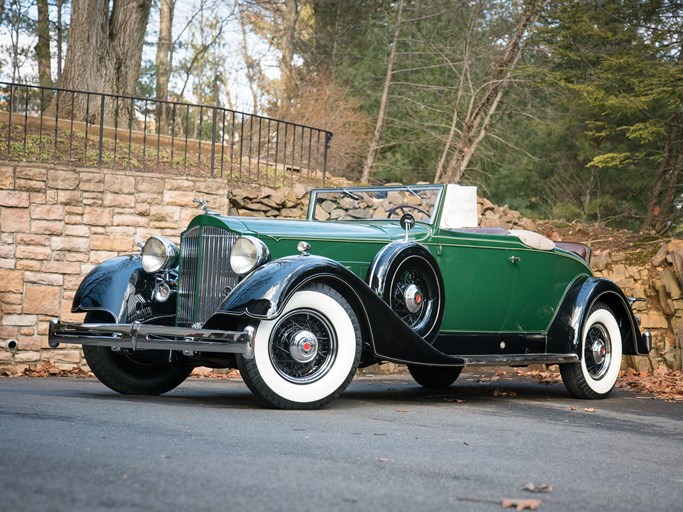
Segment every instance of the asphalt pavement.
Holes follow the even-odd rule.
[[[239,380],[191,380],[162,397],[135,397],[118,395],[92,379],[52,378],[0,378],[0,511],[358,511],[501,511],[501,499],[540,499],[540,511],[683,511],[683,403],[668,403],[620,390],[604,401],[583,401],[570,398],[561,384],[540,384],[519,376],[493,381],[465,373],[448,392],[428,391],[407,378],[358,377],[342,397],[322,411],[280,411],[264,408]],[[533,493],[522,489],[529,484],[552,492]]]

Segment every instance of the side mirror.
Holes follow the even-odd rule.
[[[414,217],[411,213],[406,213],[401,216],[400,221],[400,225],[405,231],[405,240],[408,240],[408,232],[414,227],[416,222]]]

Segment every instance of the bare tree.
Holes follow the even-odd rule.
[[[292,103],[292,99],[296,94],[296,88],[301,85],[297,77],[297,68],[295,64],[297,45],[303,40],[310,36],[311,19],[302,17],[303,10],[311,0],[247,0],[242,5],[242,10],[248,17],[250,27],[252,32],[271,44],[280,51],[280,57],[278,65],[280,75],[274,91],[277,102],[277,117],[286,116],[288,111],[295,107]]]
[[[547,2],[544,0],[532,1],[526,3],[524,10],[517,24],[516,30],[509,40],[503,52],[493,66],[490,80],[483,86],[481,95],[472,95],[467,114],[463,120],[459,138],[453,151],[450,145],[450,138],[442,153],[442,161],[445,154],[453,153],[445,172],[441,174],[441,167],[437,170],[434,182],[458,183],[465,173],[472,158],[480,144],[484,139],[502,98],[512,79],[514,71],[518,64],[523,52],[528,28],[537,21],[542,9]],[[453,115],[454,122],[457,122],[457,114]]]
[[[63,48],[63,31],[62,8],[65,0],[57,0],[57,18],[56,25],[57,39],[56,43],[57,47],[57,80],[59,84],[61,82],[61,78],[63,62],[62,50]]]
[[[360,183],[367,184],[376,160],[380,145],[381,138],[383,133],[386,120],[390,86],[392,81],[394,65],[399,36],[401,28],[404,4],[404,0],[400,0],[397,10],[396,21],[391,47],[387,63],[387,67],[377,120],[373,135],[364,165]]]
[[[39,82],[41,86],[52,86],[51,61],[50,36],[50,26],[48,4],[48,0],[37,0],[37,7],[38,14],[37,31],[38,41],[35,48],[38,66]]]
[[[245,71],[252,99],[252,107],[254,112],[258,112],[259,108],[259,103],[257,91],[256,79],[258,63],[252,56],[249,51],[247,36],[247,24],[246,13],[241,3],[239,6],[239,18],[242,40],[242,50],[245,67]]]
[[[160,20],[156,59],[156,95],[157,99],[164,100],[168,99],[168,89],[170,76],[172,68],[173,47],[172,42],[172,26],[175,4],[175,0],[160,0],[159,8],[160,12],[159,16]],[[164,103],[157,103],[157,123],[160,133],[167,133],[168,129],[168,110]]]

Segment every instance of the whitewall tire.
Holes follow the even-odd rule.
[[[598,399],[607,397],[613,389],[619,374],[622,354],[622,338],[618,323],[612,310],[604,303],[596,302],[591,308],[584,323],[582,334],[581,359],[578,363],[560,365],[563,382],[572,395],[578,398]]]
[[[354,311],[345,299],[333,288],[322,284],[315,284],[293,294],[278,319],[262,321],[258,324],[254,338],[253,358],[238,357],[238,367],[245,382],[252,391],[271,406],[284,409],[318,409],[338,397],[352,380],[359,363],[361,343],[360,328]]]

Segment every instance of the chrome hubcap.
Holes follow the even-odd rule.
[[[299,363],[307,363],[316,358],[318,346],[318,341],[315,335],[309,331],[303,330],[295,334],[290,341],[289,350],[293,359]]]
[[[591,350],[592,350],[593,358],[596,364],[600,365],[604,361],[606,353],[605,343],[601,340],[595,340],[592,345]]]
[[[424,300],[424,297],[421,292],[419,288],[414,284],[410,284],[404,291],[404,300],[407,310],[411,313],[415,313],[421,309]]]
[[[330,321],[323,315],[317,311],[305,308],[292,311],[281,318],[271,332],[269,343],[269,354],[273,367],[279,375],[288,381],[297,384],[305,384],[313,382],[323,377],[330,369],[336,360],[338,348],[336,333]]]
[[[586,368],[593,379],[598,380],[604,377],[610,368],[612,360],[611,349],[611,340],[608,331],[602,324],[596,323],[589,328],[585,342],[585,347],[584,356]]]

